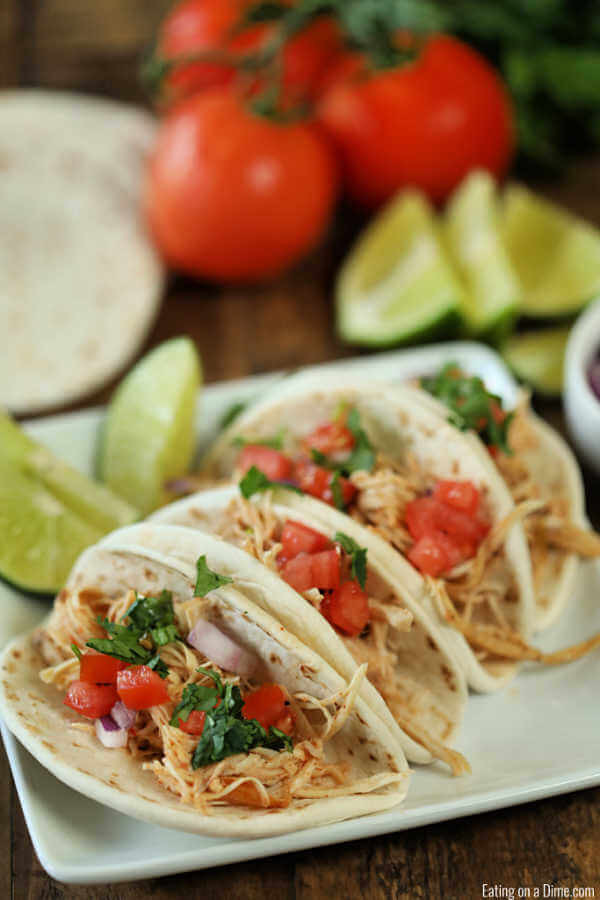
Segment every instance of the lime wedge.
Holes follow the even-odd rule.
[[[502,212],[502,230],[505,244],[522,286],[521,312],[531,317],[549,317],[566,316],[576,312],[600,291],[600,230],[519,186],[510,186],[505,193]]]
[[[341,268],[336,285],[337,331],[345,341],[362,345],[381,346],[399,343],[445,331],[452,334],[460,323],[461,289],[446,259],[436,233],[434,212],[423,195],[413,191],[405,191],[396,197],[363,232]]]
[[[555,396],[562,392],[564,358],[566,345],[569,334],[569,327],[560,327],[512,335],[501,347],[503,357],[519,379],[529,384],[537,391],[544,394]]]
[[[197,393],[201,382],[201,369],[199,357],[192,341],[182,337],[165,342],[142,358],[117,388],[109,406],[100,449],[99,464],[101,476],[112,490],[147,514],[167,500],[164,485],[168,479],[186,472],[192,459],[195,437],[194,424]]]
[[[93,526],[105,533],[134,521],[139,517],[137,510],[103,486],[94,482],[78,471],[54,456],[47,448],[33,440],[8,416],[0,411],[0,457],[36,480],[69,509]]]
[[[510,331],[517,315],[520,287],[516,274],[501,239],[498,217],[498,199],[496,182],[488,172],[478,171],[466,178],[452,196],[446,209],[443,227],[443,233],[450,258],[455,264],[464,284],[463,313],[469,332],[476,336],[497,339]]]
[[[54,593],[60,589],[78,555],[87,547],[97,542],[106,530],[91,524],[67,506],[36,477],[14,465],[4,457],[0,457],[0,531],[2,538],[0,545],[0,572],[2,576],[22,589],[35,592]]]

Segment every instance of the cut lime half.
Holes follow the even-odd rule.
[[[166,498],[164,487],[166,481],[187,471],[194,451],[194,423],[197,394],[201,381],[201,369],[199,357],[192,341],[182,337],[165,342],[143,357],[121,383],[111,400],[103,432],[99,458],[100,475],[111,489],[146,514],[159,506]]]
[[[503,344],[501,350],[503,357],[519,379],[529,384],[535,390],[546,395],[555,396],[562,392],[564,359],[566,346],[570,330],[569,326],[521,333],[514,335]]]
[[[4,457],[0,457],[0,531],[2,538],[0,545],[0,574],[10,582],[27,591],[54,593],[60,589],[78,555],[87,547],[97,542],[106,531],[87,521],[71,509],[44,485],[40,479],[12,464]]]
[[[400,343],[446,330],[449,334],[456,330],[460,322],[461,289],[446,259],[436,233],[434,213],[423,194],[406,190],[393,200],[363,232],[341,268],[336,287],[337,329],[342,339],[355,344],[381,346]]]
[[[517,315],[520,292],[519,281],[501,239],[498,217],[498,198],[496,182],[489,173],[478,170],[465,179],[451,198],[446,209],[442,231],[450,258],[455,265],[463,283],[463,313],[468,331],[477,337],[496,338],[510,331]]]
[[[600,230],[520,186],[510,186],[505,193],[502,209],[502,233],[507,250],[522,285],[521,312],[530,317],[555,317],[572,315],[600,292]]]

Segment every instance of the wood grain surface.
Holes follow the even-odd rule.
[[[207,900],[307,900],[403,898],[481,898],[483,882],[512,886],[589,886],[600,898],[600,790],[590,790],[510,809],[369,840],[167,878],[111,886],[79,887],[58,884],[45,874],[34,855],[3,750],[0,759],[0,900],[51,900],[101,898],[125,900],[164,900],[182,896]],[[160,316],[147,347],[176,334],[188,333],[195,339],[203,358],[207,382],[334,358],[355,352],[338,344],[332,334],[331,285],[336,266],[360,222],[344,208],[321,250],[295,271],[270,286],[250,289],[220,289],[173,278]],[[143,100],[135,75],[140,55],[150,43],[157,22],[169,3],[163,0],[0,0],[0,88],[30,85],[87,91],[129,100]],[[600,160],[579,161],[561,181],[541,187],[550,195],[600,224]],[[597,481],[586,475],[589,513],[600,528],[600,503]],[[539,410],[556,426],[563,428],[560,406],[549,404]],[[102,402],[109,396],[111,385],[89,401]]]

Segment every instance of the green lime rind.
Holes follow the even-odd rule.
[[[513,335],[501,345],[501,354],[511,369],[520,380],[530,385],[536,392],[549,396],[557,396],[562,393],[565,350],[571,327],[563,327],[531,331]]]
[[[36,476],[19,468],[5,457],[0,457],[0,531],[3,539],[0,543],[0,573],[2,577],[23,590],[41,593],[56,593],[63,585],[74,562],[83,550],[100,539],[106,531],[87,521],[71,509],[42,483]]]
[[[462,311],[468,335],[497,341],[509,333],[518,316],[521,289],[517,275],[505,249],[500,232],[498,210],[499,202],[496,182],[488,172],[476,171],[465,179],[451,197],[446,208],[440,230],[450,260],[454,265],[462,283]]]
[[[570,317],[600,293],[600,230],[545,199],[535,195],[522,186],[512,185],[505,192],[501,210],[501,225],[503,240],[522,287],[521,313],[531,319]]]
[[[96,483],[80,472],[56,457],[48,449],[31,438],[7,415],[0,412],[0,458],[39,481],[52,495],[74,513],[104,533],[139,519],[138,511],[102,485]]]
[[[424,196],[417,191],[404,191],[393,200],[363,232],[342,266],[336,285],[336,329],[341,338],[350,343],[367,346],[382,347],[456,332],[462,324],[461,307],[461,288],[446,258],[436,232],[435,214]]]
[[[193,457],[195,442],[195,412],[198,391],[201,383],[201,363],[195,347],[191,339],[180,337],[163,343],[143,357],[119,385],[108,408],[99,455],[99,470],[102,478],[111,490],[140,509],[144,516],[166,501],[164,485],[171,478],[186,472]]]

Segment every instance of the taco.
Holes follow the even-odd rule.
[[[457,776],[470,770],[463,755],[452,749],[463,720],[467,697],[465,677],[430,615],[401,580],[392,575],[377,553],[377,538],[344,515],[311,499],[281,490],[245,500],[235,486],[205,491],[164,508],[153,515],[152,520],[186,527],[171,532],[168,554],[188,562],[196,558],[202,541],[192,529],[207,531],[246,551],[248,555],[244,569],[237,561],[239,577],[261,583],[262,591],[252,599],[317,652],[344,678],[349,679],[358,664],[368,664],[368,673],[360,695],[397,735],[410,762],[428,763],[435,759],[443,760]],[[154,538],[141,523],[133,531],[139,544],[152,546],[159,534],[155,526]],[[119,540],[119,531],[106,541]]]
[[[572,593],[581,560],[600,557],[600,538],[586,524],[584,493],[580,470],[573,453],[559,434],[532,412],[528,395],[522,392],[516,407],[511,413],[503,409],[501,398],[489,392],[481,378],[464,374],[456,363],[449,363],[435,376],[421,379],[421,390],[415,389],[415,401],[425,403],[434,411],[468,433],[470,439],[484,444],[493,463],[504,479],[516,504],[529,503],[535,506],[523,521],[531,561],[535,598],[535,627],[542,630],[554,623],[563,611]]]
[[[162,825],[205,834],[256,837],[324,824],[393,807],[404,798],[408,783],[408,764],[394,735],[358,696],[365,667],[358,667],[347,682],[310,649],[253,602],[246,587],[235,579],[235,556],[246,555],[207,535],[196,535],[203,553],[194,566],[130,542],[125,528],[120,546],[91,548],[81,556],[47,620],[33,633],[16,640],[5,650],[1,660],[0,711],[8,727],[32,754],[63,782],[88,796],[131,816]]]
[[[474,690],[489,691],[499,688],[514,676],[517,664],[497,635],[527,640],[533,631],[535,606],[528,549],[521,521],[528,506],[516,507],[501,476],[489,465],[488,454],[424,404],[415,403],[412,389],[371,382],[367,384],[353,373],[328,373],[326,386],[311,373],[290,377],[239,416],[220,436],[203,461],[203,480],[243,476],[241,484],[246,495],[268,487],[269,482],[286,483],[347,514],[379,534],[395,552],[386,556],[399,584],[410,578],[421,603],[434,618]],[[429,538],[431,507],[438,508],[433,495],[442,490],[451,495],[443,505],[443,519],[435,522],[439,545]],[[469,623],[471,634],[465,635],[455,626],[457,616]]]

